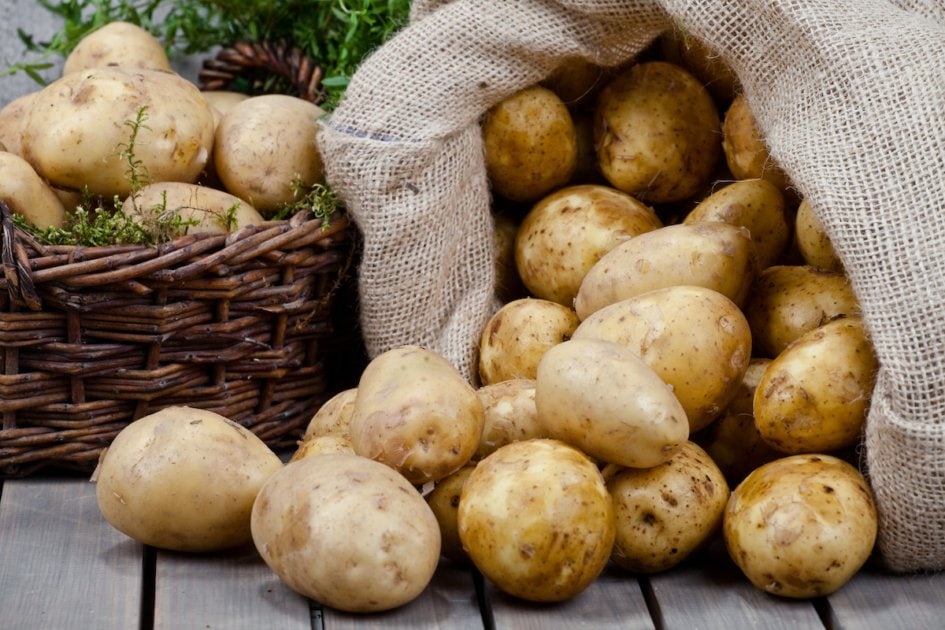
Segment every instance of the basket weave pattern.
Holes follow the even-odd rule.
[[[348,218],[338,214],[326,223],[302,212],[288,221],[272,221],[227,235],[189,235],[156,247],[136,246],[93,247],[43,246],[13,224],[3,206],[3,272],[0,284],[0,476],[21,476],[51,464],[86,470],[93,468],[102,450],[121,429],[135,419],[166,406],[185,405],[210,409],[246,426],[274,448],[293,445],[313,413],[328,396],[323,344],[333,333],[330,302],[354,252]]]

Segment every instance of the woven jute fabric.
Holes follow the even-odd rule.
[[[472,379],[479,333],[495,309],[490,204],[479,124],[480,116],[497,101],[547,76],[565,57],[578,56],[609,66],[628,61],[665,29],[680,28],[713,46],[735,71],[772,153],[823,220],[858,294],[881,365],[865,432],[865,467],[877,499],[880,518],[879,552],[888,567],[897,571],[945,569],[945,308],[945,124],[945,8],[936,0],[689,0],[559,1],[430,0],[414,2],[411,24],[367,60],[352,80],[346,98],[320,130],[329,180],[345,200],[366,240],[360,276],[362,318],[368,351],[374,354],[402,343],[421,343],[442,353]]]

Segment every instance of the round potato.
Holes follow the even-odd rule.
[[[323,166],[316,139],[317,120],[325,113],[320,107],[301,98],[279,94],[267,94],[249,98],[234,105],[222,118],[216,129],[213,162],[216,174],[228,192],[246,200],[264,215],[269,216],[283,206],[297,200],[305,189],[323,180]]]
[[[335,453],[306,458],[290,463],[270,478],[260,491],[252,510],[252,540],[266,564],[293,590],[326,606],[349,612],[377,612],[398,607],[416,598],[431,581],[440,556],[441,540],[438,522],[423,497],[409,482],[388,466],[353,454]]]
[[[474,459],[482,459],[501,447],[515,441],[546,437],[538,421],[535,400],[535,379],[510,379],[510,380],[482,386],[476,391],[484,408],[484,422],[482,434]]]
[[[458,531],[458,511],[462,490],[467,479],[474,469],[475,465],[467,465],[436,483],[433,490],[426,496],[426,500],[438,522],[441,534],[441,555],[451,560],[464,563],[469,561],[468,555],[463,548]]]
[[[478,464],[466,480],[459,501],[457,524],[460,540],[470,559],[486,578],[506,593],[529,601],[550,602],[567,600],[584,590],[603,570],[611,553],[615,532],[613,505],[600,472],[594,463],[578,450],[559,441],[540,439],[512,443],[497,450]]]
[[[872,552],[877,532],[877,513],[871,491],[863,476],[850,464],[829,455],[811,454],[785,457],[764,465],[753,472],[733,490],[723,517],[724,540],[731,558],[757,588],[772,594],[792,598],[808,598],[826,596],[842,587],[864,564]]]
[[[479,446],[484,420],[483,407],[476,391],[446,359],[434,352],[414,345],[407,345],[394,348],[378,355],[365,368],[360,379],[350,422],[350,437],[356,453],[391,466],[417,486],[438,480],[454,472],[470,461]]]
[[[114,66],[171,71],[172,67],[166,51],[158,40],[150,32],[139,26],[125,21],[113,21],[105,24],[83,37],[67,56],[63,63],[62,74],[66,75],[98,67]]]
[[[669,225],[640,235],[622,243],[605,254],[587,273],[582,281],[574,302],[575,313],[582,320],[587,319],[591,314],[613,303],[656,289],[679,285],[703,286],[723,294],[738,305],[744,302],[755,275],[755,262],[750,234],[746,228],[718,222]]]
[[[318,455],[329,453],[346,453],[355,454],[354,447],[349,439],[340,435],[318,435],[304,439],[300,442],[290,458],[290,462]]]
[[[761,178],[769,181],[781,190],[787,190],[790,184],[788,177],[770,155],[761,132],[744,94],[738,94],[726,111],[722,128],[723,139],[722,144],[725,159],[730,171],[736,179],[752,179]]]
[[[219,550],[251,542],[251,513],[256,496],[268,478],[283,467],[281,460],[262,440],[245,428],[211,411],[185,407],[168,407],[139,419],[122,429],[104,452],[94,475],[98,505],[105,520],[118,530],[141,543],[163,549],[198,552]]]
[[[602,256],[622,242],[643,233],[662,227],[662,223],[653,210],[631,196],[607,186],[595,185],[579,185],[565,188],[547,196],[534,205],[520,225],[515,244],[515,260],[519,275],[531,295],[558,303],[570,308],[586,273]]]
[[[23,131],[27,117],[33,101],[38,92],[29,92],[7,103],[0,111],[0,144],[4,145],[6,151],[22,157],[23,153],[22,144]]]
[[[845,269],[821,220],[813,211],[808,200],[804,199],[800,203],[797,210],[795,221],[795,240],[797,248],[803,259],[807,264],[815,268],[842,273]]]
[[[639,573],[656,573],[676,566],[702,545],[719,529],[730,492],[724,475],[709,455],[695,443],[686,441],[668,461],[648,469],[622,469],[607,481],[607,487],[613,499],[615,509],[616,533],[612,559],[620,567]]]
[[[662,61],[637,63],[616,76],[601,91],[595,112],[595,141],[601,172],[613,186],[647,203],[663,203],[681,201],[692,197],[708,183],[721,156],[721,132],[719,115],[712,98],[700,82],[680,66]]]
[[[479,347],[479,375],[482,384],[486,385],[517,378],[534,379],[541,356],[550,348],[569,338],[580,321],[574,311],[558,303],[543,299],[524,298],[504,304],[490,319],[481,335]]]
[[[52,227],[62,227],[65,221],[66,211],[58,196],[24,159],[12,153],[0,151],[0,200],[4,201],[13,212],[20,215],[30,224],[42,230]]]
[[[336,435],[350,440],[350,422],[354,407],[354,402],[357,395],[357,388],[353,387],[339,392],[335,394],[320,406],[309,422],[303,435],[303,440],[317,436]]]
[[[604,462],[628,467],[645,468],[658,465],[668,460],[689,437],[689,424],[685,411],[671,390],[656,373],[633,352],[623,345],[598,339],[582,338],[565,342],[549,350],[540,362],[536,382],[535,402],[539,424],[547,436],[574,445],[590,456]]]
[[[487,112],[482,123],[482,133],[487,174],[492,188],[498,195],[512,201],[527,202],[536,200],[568,182],[573,175],[577,162],[577,141],[575,128],[567,107],[555,93],[546,88],[536,85],[524,89],[502,100]]]
[[[696,286],[679,285],[650,291],[600,309],[581,322],[571,339],[603,339],[624,345],[637,355],[669,385],[684,409],[689,422],[690,433],[695,433],[719,417],[737,393],[749,364],[751,355],[751,336],[747,321],[733,301],[716,291]]]
[[[177,182],[159,182],[144,186],[123,201],[122,210],[128,214],[136,217],[145,225],[163,225],[173,217],[180,217],[180,222],[169,236],[173,238],[186,234],[208,233],[213,234],[234,232],[243,227],[263,223],[265,219],[250,204],[226,192],[196,184]]]
[[[770,445],[781,452],[790,454],[834,451],[852,445],[859,439],[868,411],[878,365],[864,322],[858,315],[836,319],[806,333],[789,346],[770,363],[757,385],[753,402],[755,424],[760,435]]]

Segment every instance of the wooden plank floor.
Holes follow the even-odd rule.
[[[336,630],[354,628],[532,629],[539,630],[591,628],[711,630],[770,629],[835,629],[917,630],[945,628],[945,575],[890,576],[868,567],[836,594],[817,601],[794,601],[771,597],[750,586],[718,544],[669,572],[647,577],[639,577],[608,569],[591,587],[570,601],[553,605],[529,604],[503,594],[468,568],[443,561],[431,585],[418,599],[398,609],[381,614],[355,615],[324,608],[292,592],[275,577],[251,546],[219,554],[199,555],[159,552],[132,541],[106,524],[97,509],[92,483],[76,477],[43,476],[21,480],[6,480],[0,487],[0,630],[248,629],[259,630]]]

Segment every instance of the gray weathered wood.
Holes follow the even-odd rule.
[[[116,531],[104,521],[98,509],[92,483],[79,479],[38,479],[5,481],[0,498],[0,626],[5,630],[46,628],[53,629],[92,628],[102,630],[138,628],[142,593],[142,546]]]
[[[864,568],[844,586],[828,598],[830,623],[835,629],[866,630],[919,630],[945,627],[945,573],[926,575],[890,575],[873,568]]]

